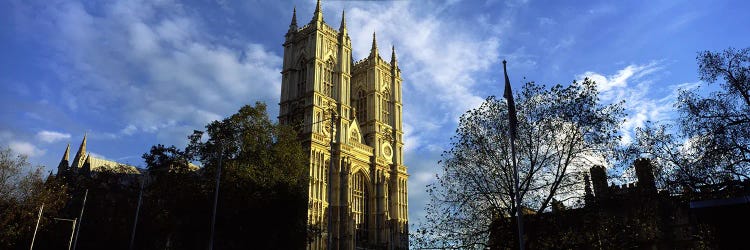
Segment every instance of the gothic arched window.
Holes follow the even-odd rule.
[[[353,213],[357,242],[362,242],[366,241],[368,233],[367,230],[368,226],[369,206],[368,201],[369,197],[367,181],[363,172],[360,171],[352,177],[352,203],[352,213]]]
[[[298,97],[303,95],[305,91],[306,82],[307,74],[307,66],[305,62],[304,61],[300,61],[299,69],[298,73],[297,90],[297,95]]]
[[[382,105],[381,103],[382,116],[381,120],[385,123],[389,123],[389,106],[390,94],[388,89],[385,89],[382,96]]]
[[[359,90],[357,95],[358,97],[356,107],[356,118],[360,121],[358,122],[362,123],[366,121],[366,95],[364,90],[360,89]]]
[[[334,64],[332,60],[329,60],[328,62],[324,64],[323,69],[323,94],[330,97],[333,97],[334,89],[334,82],[335,78],[334,75]]]

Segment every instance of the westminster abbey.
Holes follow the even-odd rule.
[[[371,50],[368,57],[355,62],[352,57],[352,47],[343,12],[339,28],[335,29],[325,23],[319,0],[310,23],[298,26],[295,11],[285,37],[279,119],[280,123],[296,126],[299,130],[305,150],[309,155],[308,223],[312,237],[307,249],[408,249],[407,168],[403,161],[402,82],[394,47],[389,61],[384,60],[379,54],[374,32]]]

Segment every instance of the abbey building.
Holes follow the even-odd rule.
[[[70,158],[70,144],[68,144],[58,166],[57,175],[62,177],[64,176],[85,175],[87,176],[93,173],[107,170],[114,171],[124,174],[140,174],[140,171],[136,167],[96,157],[87,152],[87,135],[84,135],[83,139],[71,163]]]
[[[389,62],[380,56],[374,33],[370,54],[367,58],[354,62],[352,56],[352,48],[343,12],[339,28],[335,29],[325,23],[319,0],[310,23],[298,26],[295,11],[285,39],[279,119],[280,123],[298,127],[306,151],[309,155],[308,224],[312,238],[307,249],[408,249],[407,168],[403,162],[402,81],[394,47]]]

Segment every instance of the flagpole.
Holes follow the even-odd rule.
[[[148,180],[148,176],[149,172],[145,172],[146,177],[142,178],[138,199],[137,207],[133,224],[133,227],[131,235],[129,250],[132,250],[133,248],[136,231],[140,208],[142,203],[142,198],[144,189],[144,185],[147,180]],[[140,176],[143,177],[143,175]]]
[[[40,208],[38,216],[38,220],[37,220],[34,232],[32,239],[31,246],[30,245],[30,250],[33,250],[33,246],[34,246],[35,239],[40,221],[42,216],[44,205],[44,203],[43,202]]]
[[[505,80],[505,91],[504,96],[506,99],[508,104],[509,130],[511,149],[512,162],[514,173],[514,193],[517,221],[519,249],[524,250],[523,230],[522,213],[520,194],[519,175],[515,151],[515,141],[517,124],[517,120],[514,100],[510,83],[507,73],[506,63],[508,63],[503,59],[503,65]]]
[[[213,209],[210,234],[208,250],[213,250],[214,240],[215,228],[217,208],[218,198],[219,193],[220,181],[222,167],[222,163],[224,151],[224,145],[223,143],[224,141],[222,137],[219,142],[221,147],[220,157],[218,162],[218,166],[216,174],[216,181],[214,201],[213,205]]]
[[[86,189],[81,210],[80,215],[78,218],[78,226],[76,227],[75,238],[73,242],[73,250],[75,250],[77,245],[77,243],[79,236],[79,232],[81,227],[82,219],[84,211],[88,193],[88,189]]]
[[[523,228],[522,215],[520,196],[519,177],[517,165],[516,161],[515,146],[515,136],[511,136],[511,151],[513,163],[515,181],[515,199],[516,207],[517,221],[519,244],[519,249],[524,250]]]

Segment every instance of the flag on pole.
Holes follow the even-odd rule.
[[[515,139],[516,135],[517,119],[516,114],[516,110],[512,92],[511,86],[507,72],[506,64],[507,62],[503,59],[504,74],[505,78],[505,88],[503,97],[507,100],[508,109],[509,123],[509,131],[511,138]]]
[[[506,66],[507,62],[503,59],[503,64],[505,80],[505,85],[504,98],[506,98],[508,107],[509,125],[509,129],[511,149],[512,161],[514,173],[514,193],[513,197],[515,202],[519,242],[519,249],[524,250],[525,246],[523,236],[522,210],[520,194],[521,195],[519,180],[519,173],[516,161],[515,146],[514,140],[515,141],[517,131],[517,121],[516,110],[511,87]]]

